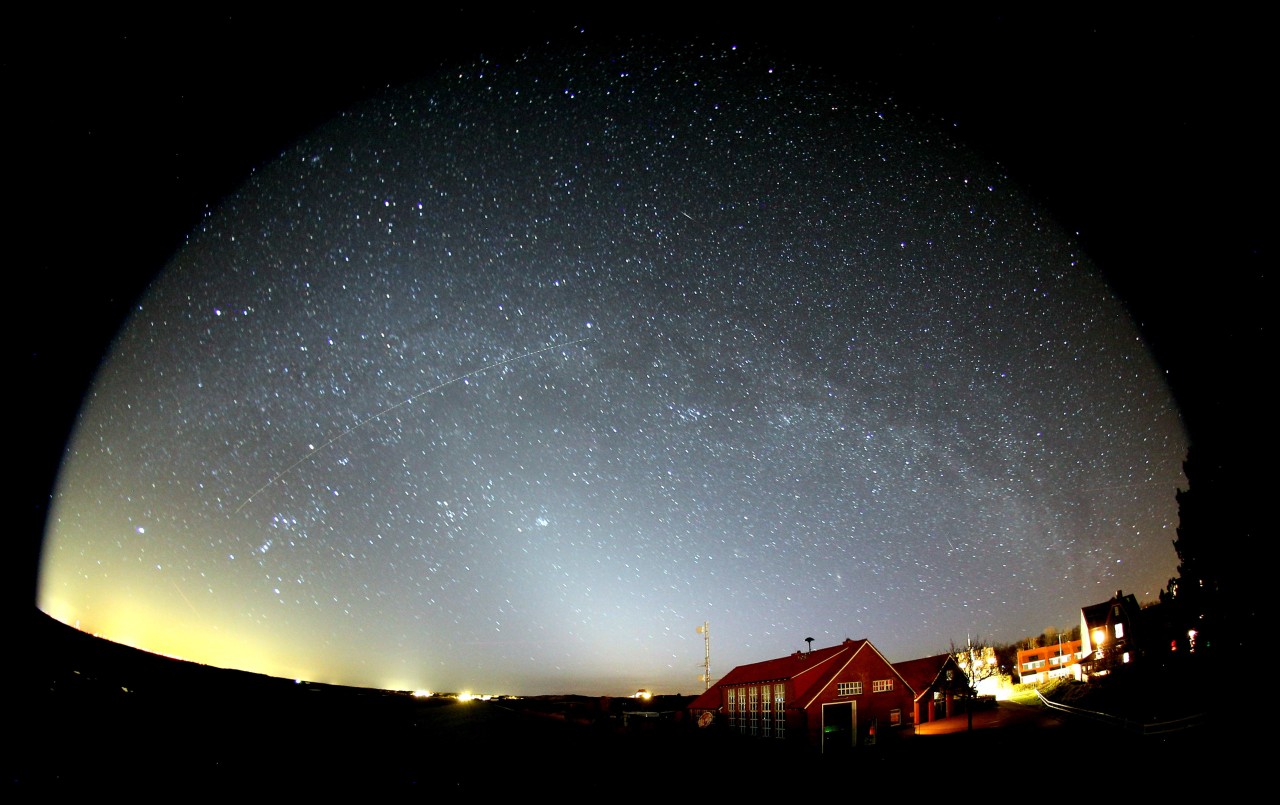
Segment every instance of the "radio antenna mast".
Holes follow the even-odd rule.
[[[704,692],[709,689],[711,677],[709,622],[705,621],[703,625],[697,628],[697,632],[703,635],[704,639],[704,658],[703,673],[701,678],[704,683]]]

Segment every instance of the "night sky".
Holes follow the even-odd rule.
[[[407,689],[603,693],[700,691],[701,623],[712,623],[713,673],[803,647],[867,637],[893,661],[939,652],[970,634],[1005,641],[1074,623],[1079,607],[1123,589],[1151,601],[1174,572],[1175,497],[1189,440],[1167,328],[1131,291],[1165,272],[1123,268],[1136,248],[1100,226],[1029,157],[1034,147],[1011,148],[954,76],[933,80],[942,25],[913,43],[837,59],[834,41],[716,29],[681,38],[629,35],[535,19],[534,35],[466,36],[426,58],[392,57],[380,71],[316,67],[319,90],[294,55],[329,51],[283,26],[224,22],[197,44],[288,42],[273,58],[200,69],[200,48],[180,59],[186,69],[142,89],[121,81],[119,103],[101,100],[89,163],[112,151],[100,139],[143,134],[122,153],[171,153],[152,164],[174,195],[116,186],[122,199],[169,212],[144,224],[136,268],[118,251],[96,257],[114,340],[67,352],[105,356],[79,409],[49,509],[37,606],[61,620],[125,643],[202,662],[318,681]],[[127,35],[117,42],[115,77],[151,74],[180,44]],[[91,185],[52,195],[90,217],[131,168],[95,166]],[[242,114],[194,136],[183,128],[228,107]],[[929,60],[897,75],[883,60],[928,51]],[[214,162],[184,150],[236,141]],[[1129,222],[1137,240],[1156,215],[1147,209]],[[1097,206],[1115,204],[1115,187],[1091,189]],[[1053,102],[1027,95],[1031,122]],[[1065,155],[1062,133],[1038,147]],[[1102,111],[1130,110],[1108,95]],[[1164,242],[1143,260],[1177,251]]]

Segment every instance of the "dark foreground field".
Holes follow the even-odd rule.
[[[468,703],[295,683],[162,660],[55,630],[28,647],[28,664],[9,691],[15,709],[5,722],[18,747],[5,758],[9,787],[28,791],[127,792],[167,796],[237,792],[402,794],[418,792],[437,800],[496,794],[552,795],[562,799],[705,796],[729,791],[747,794],[826,792],[856,786],[863,791],[916,794],[978,784],[998,792],[1065,778],[1093,784],[1133,786],[1153,794],[1209,785],[1219,790],[1236,791],[1261,774],[1255,761],[1270,740],[1254,736],[1258,726],[1212,718],[1190,732],[1145,737],[1095,723],[1007,703],[971,732],[888,735],[880,746],[860,748],[845,756],[823,756],[800,746],[693,729],[685,721],[655,720],[625,728],[594,700],[576,697]]]

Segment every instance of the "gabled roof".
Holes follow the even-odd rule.
[[[859,640],[846,639],[842,644],[806,652],[798,651],[788,656],[735,667],[710,689],[689,704],[690,709],[716,709],[722,705],[721,690],[727,687],[789,681],[794,681],[793,699],[806,708],[855,657],[865,649],[873,653],[906,684],[911,687],[899,671],[865,639]]]
[[[893,666],[912,691],[916,700],[927,694],[949,664],[960,670],[950,655],[945,653],[937,655],[896,663]]]
[[[710,687],[687,705],[687,709],[692,710],[718,710],[722,703],[721,698],[719,683]]]
[[[721,692],[723,688],[741,685],[791,681],[797,681],[792,696],[804,702],[810,696],[809,691],[820,688],[860,649],[869,642],[865,640],[846,640],[842,644],[830,647],[817,649],[806,652],[798,651],[788,656],[735,667],[711,688],[689,704],[689,709],[716,709],[722,705]]]
[[[740,666],[735,668],[718,683],[722,685],[730,685],[789,680],[818,669],[845,654],[853,655],[867,640],[846,640],[841,645],[804,652],[798,651],[789,656]]]
[[[1107,601],[1097,604],[1085,606],[1081,608],[1082,615],[1087,628],[1091,628],[1102,625],[1105,625],[1108,611],[1111,605],[1111,601]]]
[[[1092,628],[1107,624],[1111,607],[1119,603],[1127,617],[1133,617],[1133,613],[1139,612],[1139,608],[1136,598],[1133,594],[1124,594],[1118,590],[1116,596],[1108,600],[1097,604],[1085,606],[1080,609],[1087,628]]]

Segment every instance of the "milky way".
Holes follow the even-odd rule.
[[[884,99],[744,47],[706,46],[671,52],[641,47],[538,53],[508,62],[477,61],[354,107],[287,151],[205,219],[138,305],[100,372],[63,465],[46,538],[38,604],[53,616],[118,640],[195,660],[284,676],[381,687],[512,692],[697,692],[704,648],[695,627],[711,622],[714,673],[804,647],[866,637],[895,662],[941,651],[970,634],[1009,640],[1074,623],[1079,608],[1123,589],[1150,600],[1174,572],[1173,529],[1186,440],[1175,407],[1131,321],[1079,249],[1001,173],[943,130]]]

